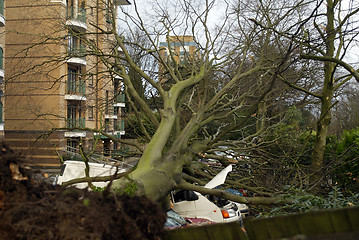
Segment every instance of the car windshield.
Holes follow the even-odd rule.
[[[220,197],[216,196],[209,195],[207,198],[212,202],[218,206],[218,207],[222,208],[230,203],[228,200]]]

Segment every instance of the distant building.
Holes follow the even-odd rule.
[[[167,42],[160,42],[160,53],[163,58],[170,65],[174,60],[179,66],[194,59],[198,54],[198,48],[193,36],[170,36]],[[166,70],[164,68],[160,63],[159,70],[159,82],[164,83],[168,81]]]
[[[119,149],[121,147],[105,136],[86,130],[90,129],[102,129],[109,135],[119,138],[124,134],[124,121],[122,110],[125,105],[125,99],[121,89],[122,79],[108,71],[99,57],[89,52],[97,47],[106,52],[113,51],[112,40],[102,35],[97,35],[100,29],[110,29],[112,22],[110,10],[105,3],[112,3],[116,5],[129,5],[128,0],[108,0],[104,1],[88,0],[38,0],[34,1],[16,0],[6,1],[6,27],[5,22],[3,0],[0,0],[0,27],[2,31],[6,28],[5,42],[1,34],[0,41],[1,48],[5,43],[6,57],[5,65],[6,99],[6,108],[0,120],[2,129],[4,125],[2,121],[5,115],[5,140],[13,149],[23,152],[27,157],[30,164],[51,165],[59,163],[57,152],[67,146],[77,148],[81,141],[86,148],[92,149],[94,145],[103,152]],[[3,71],[0,71],[0,78],[4,77]],[[88,33],[86,38],[81,37]],[[50,129],[55,130],[49,134]],[[0,107],[4,108],[3,102]],[[2,102],[4,97],[0,96]]]

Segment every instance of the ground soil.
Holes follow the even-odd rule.
[[[119,240],[124,239],[128,240],[137,239],[158,239],[167,216],[158,205],[143,197],[117,196],[73,188],[64,188],[47,184],[41,181],[36,181],[32,178],[34,174],[22,167],[21,157],[4,144],[0,144],[0,240],[34,239],[39,240],[59,239],[64,240],[101,239],[108,240],[112,239]]]

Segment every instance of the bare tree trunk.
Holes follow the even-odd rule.
[[[324,155],[326,143],[326,139],[331,118],[331,113],[332,101],[334,89],[334,78],[335,64],[332,62],[324,62],[324,82],[322,91],[321,102],[321,108],[320,117],[317,124],[317,133],[313,148],[312,160],[311,167],[311,171],[310,184],[314,184],[321,179],[322,175],[320,171],[323,166]],[[327,32],[326,43],[326,57],[335,57],[335,40],[336,30],[334,24],[334,4],[332,0],[327,0],[327,11],[326,15],[327,21],[327,26],[326,30]]]
[[[330,98],[322,101],[321,113],[320,118],[317,123],[317,132],[313,148],[311,168],[310,184],[314,184],[318,182],[321,178],[322,174],[321,170],[323,165],[324,156],[326,144],[326,139],[331,118],[331,103]]]

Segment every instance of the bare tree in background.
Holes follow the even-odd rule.
[[[321,76],[317,81],[317,88],[310,89],[299,84],[294,84],[283,78],[282,80],[290,86],[320,101],[320,109],[316,126],[316,136],[313,148],[311,168],[312,173],[310,179],[311,184],[315,184],[323,178],[322,171],[324,154],[326,143],[326,138],[331,120],[331,114],[333,106],[337,103],[332,96],[345,84],[352,79],[359,81],[359,75],[356,69],[358,63],[350,64],[350,60],[346,58],[357,41],[358,31],[357,18],[359,10],[358,5],[355,1],[344,2],[339,0],[329,1],[298,1],[297,6],[303,5],[303,8],[289,8],[285,10],[280,20],[285,27],[280,29],[275,25],[266,24],[255,20],[256,23],[266,29],[271,29],[280,36],[288,38],[292,44],[300,48],[300,56],[302,59],[314,61],[323,68],[320,70]],[[291,19],[287,18],[298,10],[300,14],[297,18]],[[271,17],[268,13],[267,18]]]

